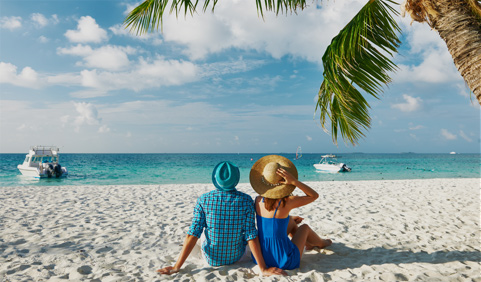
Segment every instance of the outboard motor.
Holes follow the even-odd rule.
[[[352,169],[345,164],[342,164],[341,168],[343,168],[341,170],[343,171],[350,172],[351,170]]]
[[[48,164],[47,168],[46,169],[47,177],[50,178],[54,175],[55,171],[54,173],[54,168],[52,164]]]
[[[54,169],[55,177],[57,178],[61,177],[61,176],[63,172],[60,164],[56,164],[54,165]]]

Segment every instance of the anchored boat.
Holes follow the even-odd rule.
[[[338,163],[336,158],[334,155],[328,154],[330,155],[323,155],[321,161],[317,164],[312,165],[319,171],[322,171],[335,173],[340,172],[348,172],[352,169],[345,164],[343,163]]]
[[[26,176],[30,176],[38,178],[57,178],[64,177],[68,175],[67,169],[59,164],[59,148],[55,146],[32,146],[27,154],[23,164],[17,166],[21,173]]]

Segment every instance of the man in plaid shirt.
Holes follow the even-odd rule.
[[[239,168],[229,162],[221,162],[213,170],[212,181],[217,189],[202,195],[198,200],[194,210],[194,217],[186,238],[179,258],[175,265],[157,270],[161,274],[170,274],[178,272],[181,267],[191,252],[201,234],[205,231],[205,239],[202,245],[202,253],[209,264],[213,266],[227,265],[237,262],[244,254],[247,243],[260,268],[263,275],[267,276],[279,274],[286,275],[284,271],[275,267],[267,268],[260,249],[255,222],[255,213],[253,200],[250,196],[235,189],[240,179]]]

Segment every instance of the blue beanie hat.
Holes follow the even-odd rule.
[[[221,162],[217,164],[213,171],[212,176],[212,181],[216,188],[222,191],[234,191],[236,186],[239,182],[240,178],[240,172],[238,167],[233,164],[229,162],[225,161],[226,162]]]

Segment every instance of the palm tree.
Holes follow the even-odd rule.
[[[396,66],[390,59],[397,51],[401,43],[398,36],[401,31],[393,16],[400,15],[391,5],[399,5],[391,0],[369,0],[353,19],[333,38],[322,58],[324,68],[323,81],[320,87],[316,109],[320,109],[320,121],[325,132],[329,122],[333,141],[337,145],[338,130],[346,143],[356,144],[370,126],[369,106],[361,91],[378,98],[383,91],[383,87],[391,81],[389,73],[396,70]],[[470,89],[481,105],[481,7],[480,0],[405,0],[400,9],[408,13],[414,21],[427,23],[432,29],[436,30],[446,43],[456,66]],[[170,0],[146,0],[133,10],[124,21],[126,27],[140,34],[157,29],[162,25],[162,18]],[[295,12],[306,7],[306,0],[256,0],[258,13],[263,16],[264,10],[279,13]],[[198,4],[198,0],[171,0],[170,13],[195,14]],[[204,0],[202,9],[205,13],[211,3],[213,12],[218,0]]]

